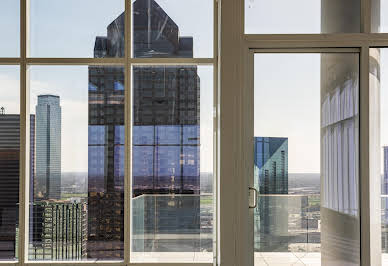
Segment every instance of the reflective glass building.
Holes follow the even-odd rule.
[[[262,137],[255,137],[254,159],[255,171],[255,184],[261,194],[288,194],[288,138]]]
[[[136,197],[146,194],[200,194],[200,157],[199,153],[200,135],[200,83],[196,66],[135,66],[133,70],[133,119],[132,196]],[[124,137],[124,69],[117,67],[104,67],[89,66],[89,138],[88,211],[88,238],[87,253],[89,258],[122,259],[124,242]],[[180,37],[178,26],[155,1],[138,0],[133,3],[133,25],[134,29],[133,46],[134,57],[193,57],[193,41],[191,37]],[[124,56],[124,12],[107,27],[107,37],[96,37],[94,57]],[[169,225],[155,222],[154,214],[144,217],[146,234],[171,231]],[[199,221],[192,225],[193,232],[199,232],[200,224],[200,204],[199,197],[190,201],[190,212],[187,216],[190,221]],[[172,200],[176,206],[188,205],[178,198]],[[163,208],[159,208],[158,216],[161,222],[165,213]],[[143,206],[148,210],[151,206]]]
[[[288,244],[290,240],[288,229],[288,198],[276,196],[278,194],[288,194],[288,138],[264,137],[255,137],[254,144],[254,177],[255,187],[259,190],[260,196],[258,202],[258,208],[255,209],[254,217],[255,233],[255,251],[265,252],[272,251],[288,251]]]

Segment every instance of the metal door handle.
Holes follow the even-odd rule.
[[[249,205],[249,208],[256,208],[257,206],[257,201],[258,193],[257,189],[256,189],[253,187],[249,187],[249,191],[253,190],[254,192],[254,202],[253,206]]]

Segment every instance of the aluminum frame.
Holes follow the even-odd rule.
[[[244,164],[245,164],[243,177],[247,177],[246,183],[247,183],[249,187],[253,186],[254,178],[253,167],[248,166],[254,165],[252,153],[254,153],[253,149],[254,145],[253,141],[254,133],[254,124],[251,122],[254,121],[254,58],[255,54],[272,54],[276,53],[283,54],[320,54],[331,53],[329,54],[337,53],[344,54],[348,53],[353,54],[357,54],[359,59],[359,65],[361,65],[361,53],[362,49],[356,48],[292,48],[294,49],[286,48],[271,49],[269,48],[251,48],[246,52],[244,65],[248,68],[245,72],[245,85],[243,88],[243,108],[242,113],[244,114],[243,123],[243,140],[245,140],[243,144]],[[254,244],[254,223],[253,210],[249,210],[248,216],[246,222],[250,231],[248,232],[247,241]],[[254,265],[254,252],[253,245],[247,247],[252,255],[248,255],[249,265]],[[362,195],[359,193],[359,202],[362,203]],[[358,219],[361,225],[361,213]],[[359,168],[361,172],[361,161],[360,159]],[[377,264],[366,264],[369,265],[379,265]],[[381,264],[381,254],[379,258]],[[360,76],[360,85],[362,82]],[[360,110],[362,107],[360,102],[360,104]],[[361,141],[361,133],[360,135],[360,143]],[[359,187],[359,191],[361,191],[361,187]],[[360,255],[360,263],[361,261],[361,253]],[[360,209],[361,211],[361,206],[359,203]],[[360,122],[361,120],[361,114],[360,116]],[[361,153],[360,155],[357,157],[361,157]],[[362,245],[360,240],[360,246]]]
[[[132,58],[132,6],[130,0],[122,0],[125,4],[125,13],[131,15],[125,17],[125,58],[45,58],[29,57],[29,20],[30,0],[20,0],[20,57],[0,58],[0,65],[20,65],[20,153],[19,218],[19,234],[18,261],[0,261],[0,265],[80,265],[99,265],[104,266],[117,265],[154,266],[158,265],[163,266],[172,265],[168,262],[154,263],[131,263],[130,254],[131,190],[131,171],[132,119],[131,70],[134,65],[213,65],[213,85],[214,100],[213,104],[214,112],[213,118],[214,122],[214,130],[213,134],[214,146],[214,215],[213,259],[214,263],[173,263],[174,265],[191,266],[198,265],[211,266],[216,264],[217,248],[217,187],[218,155],[216,151],[218,146],[218,133],[217,128],[218,110],[218,29],[219,25],[218,20],[219,11],[217,0],[208,0],[213,2],[213,57],[209,58]],[[120,66],[125,67],[125,101],[124,105],[125,113],[125,165],[124,184],[125,188],[124,201],[124,259],[119,261],[28,261],[28,220],[29,176],[29,149],[25,148],[29,146],[29,124],[27,119],[29,115],[29,67],[33,65],[97,65]]]
[[[378,126],[373,118],[373,97],[375,97],[369,88],[369,64],[370,48],[388,47],[388,33],[371,33],[372,18],[371,13],[371,5],[373,0],[361,0],[361,18],[360,33],[306,34],[244,34],[244,0],[237,0],[233,1],[221,0],[221,20],[220,55],[221,59],[220,68],[221,103],[220,122],[220,146],[221,150],[220,171],[220,214],[219,218],[221,234],[220,250],[220,257],[221,265],[252,265],[253,259],[253,253],[252,242],[248,242],[251,231],[243,230],[253,222],[248,220],[248,188],[250,180],[249,173],[244,160],[251,159],[244,154],[244,150],[250,150],[246,143],[247,134],[242,121],[252,121],[251,114],[245,110],[250,107],[243,104],[250,101],[249,94],[245,91],[253,84],[253,49],[270,49],[266,52],[312,52],[315,47],[327,52],[328,48],[349,48],[358,50],[360,57],[360,184],[360,226],[361,247],[360,254],[362,266],[373,265],[381,265],[381,249],[375,245],[381,236],[378,229],[372,225],[372,217],[376,214],[372,204],[373,186],[372,152],[375,152],[373,145],[377,140],[370,134]],[[230,240],[234,237],[233,241],[225,244],[222,239]],[[234,208],[233,215],[229,214],[230,208]],[[233,192],[238,195],[230,199]],[[240,178],[240,182],[235,182],[236,178]],[[233,64],[233,68],[228,65]]]

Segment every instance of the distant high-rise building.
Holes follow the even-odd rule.
[[[255,209],[254,217],[255,221],[255,251],[265,252],[270,251],[288,251],[288,198],[279,196],[278,194],[288,194],[288,138],[266,137],[255,137],[254,142],[254,179],[255,187],[259,190],[260,196],[258,202],[258,208]]]
[[[262,137],[255,137],[255,155],[254,159],[255,169],[255,184],[258,189],[259,187],[260,194],[288,194],[288,138]]]
[[[196,66],[134,66],[133,71],[133,141],[132,181],[134,197],[144,194],[200,194],[200,160],[199,156],[200,120],[200,83]],[[89,71],[89,154],[88,207],[89,225],[88,234],[88,258],[123,258],[124,222],[123,218],[124,192],[124,68],[90,66]],[[179,37],[179,27],[154,0],[136,0],[133,4],[133,49],[134,57],[193,57],[193,37]],[[109,25],[107,37],[97,37],[94,49],[94,57],[117,57],[124,56],[124,13]],[[183,204],[181,197],[177,197],[175,205],[184,206],[192,211],[188,218],[199,222],[192,225],[193,232],[199,231],[200,202],[198,197],[187,198]],[[151,217],[144,217],[146,230],[169,231]],[[155,224],[152,228],[146,224]],[[153,234],[147,231],[143,234]],[[144,205],[144,209],[151,208]]]
[[[382,228],[387,228],[388,224],[388,146],[383,146],[383,171],[384,171],[381,182],[382,183],[381,190],[382,197],[381,198],[382,220],[381,218]],[[382,239],[381,237],[382,243],[382,252],[388,252],[388,233],[386,230],[382,230]]]
[[[0,237],[0,259],[12,259],[15,257],[16,241],[15,237],[18,224],[19,183],[20,133],[20,115],[16,114],[5,114],[5,110],[3,109],[0,115]],[[34,115],[30,115],[31,138],[34,139],[34,123],[35,117]],[[33,160],[34,156],[33,149],[33,141],[31,142],[30,155],[31,160],[30,169],[33,169]],[[34,180],[33,171],[30,171],[30,180]]]
[[[33,202],[34,198],[34,189],[36,180],[35,177],[35,115],[30,115],[30,181],[29,196],[30,202]]]
[[[383,149],[383,153],[384,159],[383,157],[384,163],[384,167],[383,171],[384,171],[382,183],[382,192],[380,192],[384,195],[388,195],[388,146],[384,146]]]
[[[61,194],[60,190],[61,178],[61,109],[59,96],[49,95],[39,95],[36,110],[36,147],[35,154],[36,166],[35,164],[36,181],[34,184],[34,192],[35,200],[46,199],[60,199]]]
[[[87,206],[85,202],[56,201],[43,200],[32,203],[30,207],[32,209],[30,220],[29,259],[36,260],[81,260],[86,259],[87,223]]]

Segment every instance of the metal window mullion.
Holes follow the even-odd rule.
[[[77,265],[84,266],[122,266],[126,265],[137,266],[171,266],[172,264],[175,266],[213,266],[213,264],[211,263],[165,263],[167,262],[161,263],[132,263],[130,264],[122,262],[109,262],[97,261],[93,262],[77,261],[61,261],[57,262],[53,261],[39,261],[37,262],[29,262],[24,264],[24,266],[73,266]],[[1,266],[4,265],[14,266],[18,264],[6,263],[4,264],[0,263]]]
[[[376,90],[370,87],[370,68],[369,64],[370,56],[370,47],[366,45],[361,48],[360,61],[360,111],[360,130],[359,165],[360,169],[359,182],[360,182],[359,189],[360,223],[360,247],[361,265],[381,265],[381,246],[377,247],[381,236],[381,229],[375,226],[374,221],[382,214],[374,208],[380,205],[373,202],[376,191],[380,193],[380,186],[377,188],[374,187],[374,179],[378,176],[374,175],[375,171],[374,167],[375,163],[379,164],[381,162],[374,162],[375,146],[379,142],[375,138],[373,131],[378,129],[376,124],[381,122],[374,117],[380,112],[379,106],[374,106],[374,101],[375,97],[380,97],[380,95],[376,95]]]
[[[267,48],[254,49],[247,48],[251,51],[257,54],[262,53],[266,53],[264,54],[271,53],[278,53],[282,54],[287,53],[293,53],[297,54],[304,53],[314,54],[315,53],[319,54],[324,53],[338,53],[342,54],[347,53],[360,53],[360,48],[322,48],[318,47],[320,48],[290,48],[292,49],[284,48],[279,48],[275,49]]]
[[[219,75],[218,74],[218,61],[219,57],[218,55],[219,41],[218,43],[219,37],[218,33],[219,25],[219,0],[214,0],[213,3],[214,12],[213,15],[213,57],[215,60],[215,64],[213,64],[213,198],[212,196],[213,204],[213,265],[216,266],[218,263],[218,241],[219,237],[218,230],[219,226],[218,225],[218,179],[219,177],[218,172],[218,140],[218,121],[219,123],[218,114],[219,113],[218,106],[218,97],[219,93],[218,82]]]
[[[128,265],[135,266],[173,266],[171,265],[176,266],[214,266],[214,264],[212,263],[201,263],[203,262],[198,263],[192,262],[194,263],[187,262],[187,263],[165,262],[152,262],[148,263],[132,263]]]
[[[131,58],[129,62],[133,65],[212,65],[217,63],[216,58]]]
[[[105,260],[99,261],[74,261],[71,260],[67,261],[31,261],[25,264],[24,266],[73,266],[77,265],[84,266],[126,266],[126,264],[122,261],[103,261]]]
[[[131,247],[130,243],[131,225],[131,187],[132,189],[131,180],[131,161],[132,156],[131,151],[131,139],[132,134],[131,125],[131,77],[131,63],[130,65],[132,38],[132,20],[131,3],[132,1],[128,0],[124,0],[125,2],[125,64],[125,93],[124,108],[125,112],[124,116],[125,118],[124,122],[125,134],[125,156],[124,191],[124,263],[129,266],[130,262],[130,255]]]
[[[369,201],[370,197],[369,192],[370,181],[369,174],[369,156],[370,158],[369,149],[369,47],[367,46],[361,48],[360,59],[360,104],[359,102],[360,110],[360,127],[359,148],[360,152],[359,157],[359,173],[360,171],[359,180],[360,183],[359,188],[360,234],[360,249],[361,265],[370,265],[370,234],[369,230],[370,224],[370,218],[368,217],[370,212],[369,206]]]
[[[126,62],[125,58],[117,58],[111,57],[113,58],[27,58],[26,61],[28,65],[96,65],[100,66],[103,65],[116,66],[114,65],[120,66],[124,65]]]
[[[0,58],[0,65],[20,65],[21,63],[21,59],[19,58]]]
[[[19,221],[18,244],[18,255],[19,265],[24,265],[27,258],[28,250],[28,200],[29,196],[28,185],[29,168],[27,167],[28,163],[29,149],[27,149],[29,142],[29,138],[28,107],[29,105],[27,89],[27,65],[26,61],[27,53],[27,36],[28,0],[20,0],[20,146],[19,179]]]
[[[360,5],[361,5],[360,8],[360,32],[363,33],[370,33],[371,31],[372,20],[371,17],[371,10],[372,0],[361,0]]]

